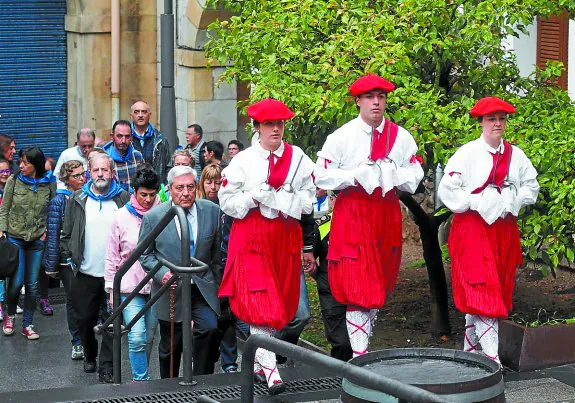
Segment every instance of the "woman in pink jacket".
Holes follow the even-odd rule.
[[[106,254],[105,275],[104,273],[106,291],[110,293],[111,302],[114,277],[120,267],[136,247],[143,215],[155,205],[160,204],[157,195],[160,184],[160,176],[148,166],[144,166],[136,171],[131,181],[134,191],[129,202],[122,208],[117,211],[110,235]],[[148,366],[157,320],[151,309],[134,325],[128,334],[129,355],[134,381],[142,381],[149,380]],[[133,291],[146,275],[140,264],[137,260],[122,279],[121,285],[122,301]],[[123,311],[125,324],[129,323],[143,307],[150,297],[151,281],[140,292]]]

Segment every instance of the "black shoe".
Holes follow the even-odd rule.
[[[285,364],[287,361],[287,357],[286,357],[279,355],[276,354],[276,361],[278,365]]]
[[[275,380],[274,383],[268,390],[269,395],[272,396],[285,392],[286,388],[285,384],[284,382],[280,380]]]
[[[226,373],[237,373],[238,371],[238,367],[235,365],[230,365],[225,368],[223,368],[223,372]]]
[[[105,383],[109,384],[114,383],[113,374],[113,372],[109,370],[104,370],[99,373],[99,382],[101,383]]]
[[[96,372],[97,367],[95,361],[84,361],[84,372],[88,373],[92,373]]]

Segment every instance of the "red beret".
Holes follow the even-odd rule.
[[[388,93],[394,90],[395,86],[390,82],[377,75],[370,74],[356,80],[349,88],[349,92],[355,97],[372,90],[376,89],[380,89]]]
[[[267,98],[249,106],[247,109],[247,115],[255,121],[260,122],[280,120],[288,120],[294,117],[295,114],[281,101]]]
[[[515,107],[508,103],[497,97],[487,97],[480,99],[470,111],[471,116],[475,118],[491,114],[496,112],[515,113],[516,111]]]

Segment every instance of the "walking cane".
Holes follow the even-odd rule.
[[[174,375],[174,329],[175,323],[174,325],[175,318],[174,289],[170,286],[169,305],[170,329],[170,379],[173,379]]]

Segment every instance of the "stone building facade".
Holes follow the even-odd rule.
[[[206,9],[206,0],[174,0],[175,31],[175,81],[177,134],[181,145],[185,143],[185,132],[188,124],[199,123],[204,129],[205,138],[219,140],[225,143],[234,138],[246,141],[244,132],[245,118],[239,115],[236,106],[238,95],[247,97],[247,89],[235,84],[220,83],[219,78],[225,67],[215,64],[208,65],[203,49],[207,38],[206,31],[208,24],[217,18],[228,18],[226,11]],[[111,1],[67,0],[67,14],[65,20],[68,54],[68,132],[69,144],[74,144],[76,131],[81,127],[95,127],[98,137],[108,140],[113,120],[111,89],[112,72],[111,63]],[[120,58],[119,117],[129,119],[130,105],[137,100],[145,100],[152,107],[152,123],[158,126],[160,118],[161,65],[160,60],[160,16],[163,12],[164,0],[140,0],[136,1],[120,0]]]

